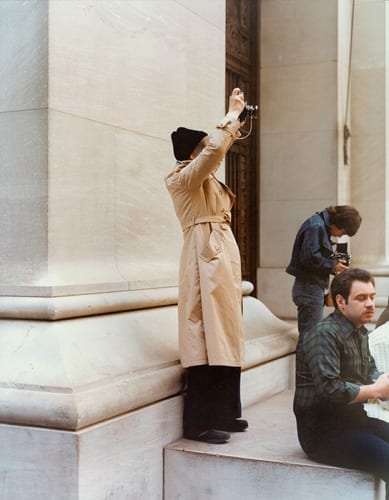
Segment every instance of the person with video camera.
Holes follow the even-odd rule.
[[[346,252],[344,255],[334,252],[333,243],[330,237],[340,237],[344,235],[352,236],[356,234],[361,224],[361,217],[359,213],[354,207],[348,205],[328,206],[322,212],[317,212],[305,221],[298,230],[293,247],[291,261],[286,269],[287,273],[293,275],[295,279],[292,291],[292,298],[297,308],[297,313],[299,337],[298,350],[302,335],[313,328],[323,318],[323,310],[325,303],[325,292],[329,286],[329,278],[331,274],[335,275],[349,267],[349,256]]]
[[[248,429],[248,422],[241,418],[240,381],[243,355],[242,298],[240,253],[230,226],[231,212],[235,197],[229,188],[216,178],[215,174],[230,147],[240,136],[239,130],[243,123],[240,118],[245,108],[244,94],[236,87],[230,95],[228,113],[211,133],[179,127],[171,136],[176,163],[174,168],[165,178],[165,183],[172,199],[175,211],[183,232],[183,244],[180,261],[178,306],[179,352],[181,364],[186,369],[187,388],[184,400],[183,431],[185,438],[217,444],[226,443],[230,438],[230,432],[240,432]]]

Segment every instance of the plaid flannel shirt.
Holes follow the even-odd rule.
[[[319,322],[315,328],[305,334],[301,350],[296,357],[296,386],[294,402],[294,411],[297,416],[309,415],[310,419],[321,419],[323,408],[329,409],[341,405],[346,405],[358,395],[360,386],[372,383],[380,374],[370,353],[368,342],[368,332],[364,326],[358,329],[337,309],[331,314]],[[310,424],[315,425],[314,421]]]

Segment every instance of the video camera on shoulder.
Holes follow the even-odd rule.
[[[337,243],[335,252],[330,256],[334,259],[344,261],[346,266],[349,267],[351,262],[351,256],[348,252],[348,246],[347,242],[343,243]]]

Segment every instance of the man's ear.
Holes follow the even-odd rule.
[[[342,305],[343,307],[346,303],[346,302],[343,296],[339,294],[337,294],[335,298],[336,302],[337,305],[340,310],[341,308]]]

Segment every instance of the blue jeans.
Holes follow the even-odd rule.
[[[298,309],[298,329],[300,337],[305,333],[313,328],[323,317],[324,297],[324,290],[320,285],[307,281],[296,278],[292,290],[292,298]]]
[[[389,500],[389,423],[373,418],[368,418],[365,428],[351,428],[339,433],[335,432],[326,434],[316,452],[309,455],[313,460],[335,466],[356,469],[372,473],[378,476],[386,482],[386,500]]]

